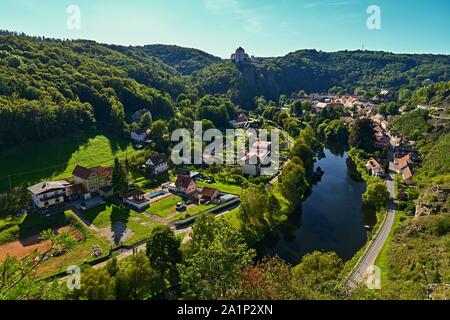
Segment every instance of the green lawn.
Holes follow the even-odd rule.
[[[145,216],[141,213],[136,212],[125,207],[121,207],[110,204],[102,206],[85,211],[83,214],[92,224],[98,228],[109,228],[113,223],[120,222],[126,224],[127,228],[132,231],[133,235],[124,242],[127,244],[131,244],[133,243],[149,237],[151,232],[158,224],[151,219]]]
[[[212,208],[216,206],[217,205],[211,204],[213,205],[196,205],[177,215],[172,219],[173,221],[182,220],[193,216],[197,214]]]
[[[176,204],[184,200],[179,196],[172,196],[167,198],[150,205],[150,209],[147,209],[147,213],[157,215],[164,218],[168,218],[173,221],[175,221],[186,218],[188,216],[192,216],[196,214],[206,210],[214,207],[216,205],[194,205],[189,208],[183,212],[178,212],[176,209]]]
[[[217,182],[210,184],[207,183],[202,181],[200,181],[196,183],[198,187],[202,188],[203,187],[209,187],[217,189],[222,192],[224,193],[228,193],[232,194],[239,195],[242,193],[242,187],[237,185],[233,185],[219,182]]]
[[[177,203],[183,201],[182,197],[176,196],[172,196],[167,198],[166,198],[150,205],[150,208],[146,210],[148,213],[160,216],[161,217],[165,218],[177,212],[175,207]]]
[[[112,165],[115,157],[123,159],[126,155],[131,156],[141,151],[135,151],[127,139],[103,135],[93,134],[84,134],[71,137],[46,141],[39,143],[29,144],[6,150],[0,153],[0,193],[9,189],[8,175],[10,175],[12,187],[25,187],[43,180],[65,178],[70,177],[72,172],[76,165],[91,166],[104,165]]]

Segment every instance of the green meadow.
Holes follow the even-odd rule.
[[[94,134],[83,134],[65,138],[52,140],[39,143],[33,143],[13,148],[0,152],[0,192],[4,192],[9,190],[9,179],[12,187],[25,187],[43,180],[54,179],[61,179],[70,177],[72,172],[76,165],[82,165],[87,167],[100,165],[104,166],[113,164],[114,158],[124,159],[126,155],[131,156],[141,151],[135,151],[127,139],[110,136]]]

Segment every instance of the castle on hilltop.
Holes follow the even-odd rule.
[[[251,58],[249,56],[242,47],[239,47],[231,56],[231,60],[236,63],[251,62]]]

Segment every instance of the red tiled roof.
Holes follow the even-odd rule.
[[[81,178],[85,180],[89,178],[89,177],[92,173],[96,173],[103,176],[107,177],[112,176],[113,170],[111,167],[103,167],[99,166],[91,168],[87,168],[80,166],[76,166],[72,174],[77,177]]]
[[[408,165],[403,171],[402,176],[404,180],[412,179],[413,175]]]
[[[368,161],[368,164],[373,168],[377,167],[381,167],[380,163],[374,159],[372,159]]]
[[[397,165],[398,169],[403,169],[408,166],[410,160],[410,156],[409,154],[405,156],[399,159],[398,158]]]
[[[91,168],[91,170],[103,176],[107,177],[112,176],[113,172],[113,168],[109,167],[105,167],[97,166],[99,167],[95,167]]]
[[[211,198],[216,194],[214,193],[218,193],[218,190],[213,188],[208,187],[204,187],[201,193],[201,195],[206,197]]]
[[[177,179],[175,184],[177,188],[188,188],[191,182],[193,182],[193,180],[192,178],[188,176],[178,175]]]
[[[92,171],[87,168],[80,166],[77,165],[72,173],[74,177],[75,176],[81,178],[85,180],[89,178],[89,177],[92,173]]]

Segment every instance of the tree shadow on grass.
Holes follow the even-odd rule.
[[[50,229],[54,230],[62,227],[68,224],[64,212],[59,212],[53,214],[48,217],[37,213],[27,214],[23,221],[19,227],[19,240],[23,246],[28,246],[33,245],[39,243],[39,234],[43,231]]]
[[[93,223],[97,217],[99,215],[107,209],[107,205],[105,204],[104,204],[97,207],[89,209],[89,210],[82,212],[82,215],[89,221],[89,225],[93,224]]]
[[[105,132],[104,135],[108,140],[112,153],[115,154],[120,151],[125,151],[128,147],[130,143],[128,140],[123,137],[120,137],[118,134],[110,132]]]
[[[119,245],[127,230],[127,227],[131,210],[123,206],[113,206],[110,218],[111,220],[111,225],[112,239],[115,245]]]
[[[96,137],[96,133],[82,134],[58,139],[54,139],[17,146],[0,152],[0,189],[0,193],[9,190],[9,183],[8,174],[10,177],[12,187],[25,187],[61,174],[65,171],[72,156],[81,146],[87,144],[91,138]]]

